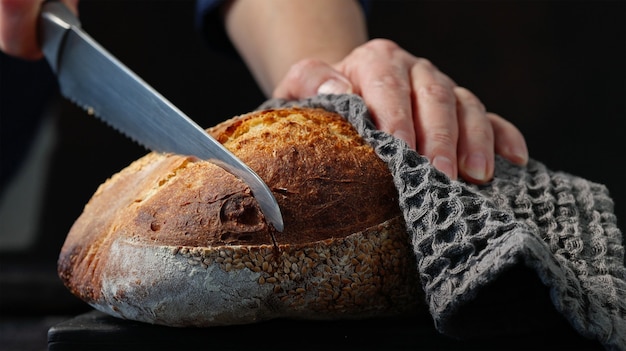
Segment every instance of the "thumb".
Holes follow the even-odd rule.
[[[277,98],[294,99],[304,98],[320,94],[335,94],[352,93],[353,89],[352,85],[346,77],[328,64],[318,59],[305,59],[291,66],[289,70],[283,79],[277,86],[273,93],[273,97]]]
[[[41,6],[44,0],[8,0],[6,1],[0,1],[0,49],[7,54],[29,60],[35,60],[42,57],[41,49],[39,45],[37,32],[39,15]],[[64,0],[62,1],[76,16],[78,12],[78,4],[79,0]]]
[[[37,23],[40,6],[43,0],[24,0],[22,1],[4,1],[0,2],[0,48],[7,54],[26,59],[39,59],[42,55],[37,42]]]

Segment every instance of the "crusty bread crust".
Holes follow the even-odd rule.
[[[267,224],[247,185],[212,163],[187,156],[149,153],[110,178],[99,187],[69,232],[59,258],[59,275],[70,291],[96,308],[119,317],[172,326],[204,326],[248,323],[278,317],[319,319],[376,316],[414,311],[421,303],[415,262],[398,205],[397,193],[387,167],[363,141],[351,125],[340,116],[321,109],[287,108],[254,112],[230,119],[207,131],[257,172],[274,193],[284,217],[285,229],[281,234]]]

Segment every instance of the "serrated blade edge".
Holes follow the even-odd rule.
[[[260,177],[248,166],[228,150],[171,103],[102,47],[86,33],[74,24],[70,24],[66,27],[46,10],[45,3],[41,19],[48,22],[42,26],[44,31],[49,30],[55,26],[62,26],[65,31],[64,37],[59,40],[59,35],[43,35],[44,54],[56,72],[60,88],[63,95],[127,136],[150,150],[196,156],[201,159],[210,160],[243,180],[250,188],[268,222],[272,224],[276,230],[282,231],[284,227],[280,209],[270,189]],[[54,38],[57,49],[45,42],[46,38]]]

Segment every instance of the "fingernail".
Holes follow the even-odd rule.
[[[320,85],[317,91],[318,94],[347,94],[352,93],[352,88],[351,84],[347,81],[342,79],[331,78]]]
[[[455,179],[456,178],[454,174],[454,168],[453,164],[449,158],[442,156],[435,156],[432,162],[432,165],[440,171],[447,175],[449,177],[453,179]]]
[[[464,164],[465,168],[465,173],[472,178],[476,180],[485,180],[487,173],[487,161],[485,155],[481,153],[476,153],[469,155]]]

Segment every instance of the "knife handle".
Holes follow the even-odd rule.
[[[63,43],[67,32],[72,26],[77,27],[81,26],[79,19],[62,3],[57,1],[51,1],[43,4],[40,15],[39,29],[40,43],[43,53],[55,74],[58,70],[59,56],[58,58],[59,49]]]

